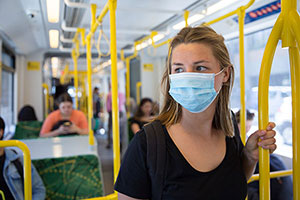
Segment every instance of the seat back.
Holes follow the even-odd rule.
[[[22,121],[17,123],[15,133],[13,137],[13,139],[29,139],[38,138],[43,122],[39,121]]]
[[[59,158],[55,158],[35,160],[32,161],[41,177],[43,181],[46,188],[46,200],[55,199],[55,200],[82,199],[103,196],[103,192],[98,158],[94,155],[81,155],[79,156],[65,157]]]

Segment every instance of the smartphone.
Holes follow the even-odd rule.
[[[71,126],[71,122],[64,122],[63,126],[66,127],[70,127]]]

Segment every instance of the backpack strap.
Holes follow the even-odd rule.
[[[145,134],[146,132],[147,146],[147,165],[151,179],[152,193],[152,197],[151,199],[159,200],[162,198],[162,194],[164,183],[165,174],[166,152],[166,144],[165,133],[163,129],[162,125],[160,121],[156,120],[151,123],[144,126]]]
[[[20,160],[19,159],[18,157],[17,159],[12,161],[12,162],[15,166],[21,178],[22,183],[24,186],[24,178],[23,165],[22,165]],[[13,148],[12,150],[13,152],[17,154],[17,153]]]
[[[235,117],[235,113],[234,115],[233,111],[231,111],[232,123],[233,123],[234,131],[234,136],[238,152],[239,152],[243,149],[240,148],[243,148],[240,144],[241,139],[240,134],[240,133],[237,122]]]

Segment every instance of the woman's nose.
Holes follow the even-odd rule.
[[[194,72],[194,67],[191,66],[187,66],[186,68],[186,72]]]

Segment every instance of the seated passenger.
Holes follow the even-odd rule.
[[[3,199],[9,200],[13,199],[18,200],[24,200],[24,185],[23,158],[22,154],[18,153],[14,149],[0,147],[0,190],[4,196],[0,195]],[[45,188],[41,178],[33,165],[31,165],[32,185],[32,200],[41,200],[45,199]],[[3,138],[5,128],[5,124],[2,118],[0,116],[0,140],[4,139]]]
[[[18,121],[37,121],[37,119],[34,108],[33,107],[29,105],[26,105],[22,107],[18,114]]]
[[[153,118],[152,113],[153,107],[153,103],[151,99],[149,98],[143,98],[141,101],[140,105],[138,107],[137,111],[134,116],[130,121],[131,121],[131,129],[134,134],[138,132],[144,125],[150,122]]]
[[[86,117],[82,111],[74,110],[73,111],[72,105],[73,107],[72,98],[66,93],[59,95],[58,101],[59,105],[59,109],[49,114],[44,123],[40,132],[40,137],[50,137],[62,135],[78,134],[81,135],[88,134],[88,123]]]
[[[275,178],[271,179],[271,199],[274,200],[292,200],[293,198],[293,190],[291,177],[277,177],[279,178]],[[286,167],[280,158],[274,154],[270,154],[270,172],[275,171],[286,170]],[[255,181],[248,184],[248,200],[258,200],[259,198],[259,185],[258,181]],[[255,114],[250,112],[249,110],[246,110],[246,135],[251,128],[252,124]],[[239,110],[236,114],[236,118],[238,125],[239,129],[240,127],[240,112]],[[258,174],[259,172],[259,163],[257,163],[254,174]]]

